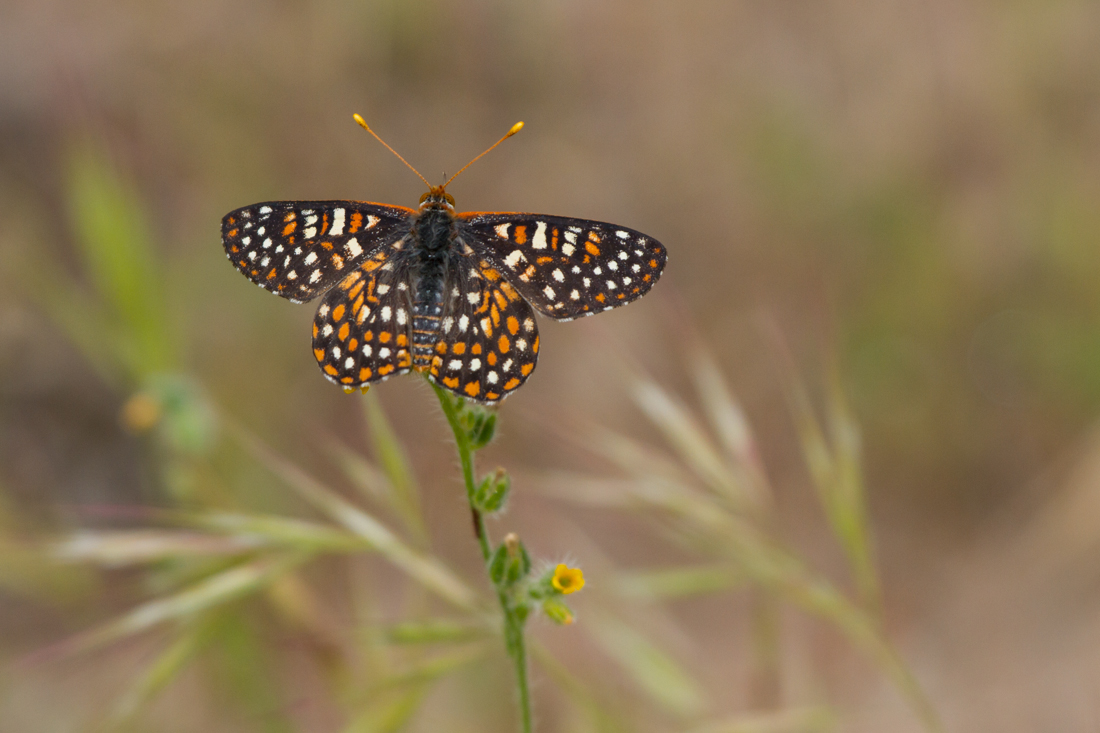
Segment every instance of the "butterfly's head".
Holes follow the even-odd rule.
[[[428,209],[444,209],[454,212],[454,199],[450,194],[446,193],[443,186],[432,186],[429,191],[421,197],[419,207],[421,211]]]

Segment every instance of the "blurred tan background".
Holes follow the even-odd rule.
[[[500,410],[501,433],[489,457],[517,475],[510,512],[492,531],[516,530],[542,558],[568,557],[586,568],[659,566],[683,558],[635,515],[563,504],[523,483],[546,472],[599,470],[570,437],[595,424],[654,441],[623,388],[623,373],[643,371],[690,403],[688,329],[697,330],[746,410],[776,494],[777,533],[843,588],[844,563],[813,495],[790,413],[774,335],[780,333],[812,395],[824,394],[834,364],[862,434],[864,475],[882,587],[885,628],[950,731],[1096,730],[1100,723],[1100,554],[1100,438],[1094,428],[1100,384],[1100,4],[1083,0],[1032,2],[521,2],[471,1],[143,3],[17,1],[0,5],[0,481],[6,526],[20,538],[121,523],[117,507],[166,506],[216,494],[235,481],[215,467],[175,487],[158,444],[123,428],[119,410],[142,384],[140,370],[119,368],[93,331],[75,322],[89,301],[112,301],[89,267],[79,224],[84,160],[105,161],[140,206],[139,234],[153,243],[141,288],[164,307],[150,322],[146,374],[185,373],[219,408],[308,470],[337,481],[325,444],[364,444],[359,408],[320,376],[308,348],[313,306],[293,306],[250,285],[226,262],[217,235],[223,213],[261,200],[351,198],[414,206],[423,184],[350,120],[355,111],[431,181],[456,170],[521,118],[527,127],[449,186],[460,210],[525,210],[619,222],[657,237],[669,248],[669,268],[651,296],[623,310],[563,326],[542,320],[543,355],[534,378]],[[15,580],[0,587],[0,731],[89,730],[97,710],[153,652],[148,640],[62,661],[30,663],[27,656],[147,597],[135,573],[43,589]],[[867,659],[802,611],[782,612],[780,703],[830,702],[842,731],[922,730],[906,703]],[[447,432],[428,389],[410,378],[375,389],[418,475],[434,551],[473,584],[483,583]],[[217,676],[193,669],[165,691],[137,731],[342,730],[342,715],[288,654],[276,689],[282,723],[223,701]],[[732,715],[754,707],[745,666],[744,611],[735,593],[661,604],[656,624],[706,696],[707,715]],[[511,690],[503,664],[434,692],[409,730],[512,730]],[[629,699],[626,678],[589,646],[581,595],[577,627],[532,629],[581,677],[602,681],[615,699]],[[543,730],[581,730],[546,672],[535,671],[536,704]],[[233,505],[294,513],[285,496],[235,492]],[[682,721],[658,717],[623,729],[682,730]],[[322,589],[337,582],[331,568],[314,576]],[[344,628],[344,607],[333,601],[333,625]],[[370,577],[385,600],[385,570]]]

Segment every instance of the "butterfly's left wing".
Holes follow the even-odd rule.
[[[381,248],[401,238],[407,233],[415,212],[409,208],[357,201],[284,201],[259,203],[232,211],[222,219],[223,245],[227,255],[240,272],[258,285],[294,302],[306,302],[325,292]]]
[[[518,292],[540,312],[558,320],[569,320],[626,304],[644,295],[660,277],[666,262],[666,249],[660,242],[636,230],[597,221],[519,213],[469,212],[457,215],[460,238],[471,246],[477,254],[491,260]]]
[[[382,381],[393,375],[406,373],[411,370],[410,335],[412,305],[406,284],[409,278],[407,262],[398,255],[408,240],[404,238],[392,244],[384,246],[349,273],[325,294],[316,314],[313,327],[313,351],[320,367],[329,380],[346,388],[358,387]]]

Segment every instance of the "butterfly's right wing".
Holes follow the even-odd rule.
[[[597,221],[522,213],[468,212],[456,215],[460,225],[460,236],[468,241],[481,257],[491,260],[516,290],[540,312],[557,320],[568,320],[621,306],[645,295],[661,276],[668,256],[665,247],[654,238],[629,228]]]
[[[444,303],[432,360],[428,374],[430,380],[464,398],[485,404],[496,404],[521,386],[536,367],[539,349],[539,335],[532,308],[491,263],[483,261],[467,245],[461,244],[462,249],[449,271],[444,291]]]
[[[258,285],[294,302],[303,302],[313,299],[333,286],[381,248],[398,240],[408,232],[416,212],[409,208],[357,201],[282,201],[259,203],[232,211],[222,220],[222,238],[226,254],[240,272]]]

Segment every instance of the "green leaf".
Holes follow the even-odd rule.
[[[510,491],[511,485],[511,480],[508,474],[501,467],[483,479],[473,494],[473,507],[484,514],[492,514],[502,511]]]
[[[68,164],[68,195],[71,218],[85,266],[98,292],[109,306],[112,318],[119,329],[121,350],[132,378],[170,369],[175,363],[174,344],[178,341],[171,332],[163,288],[163,274],[158,265],[144,210],[132,186],[123,179],[101,150],[86,142],[71,148]]]

